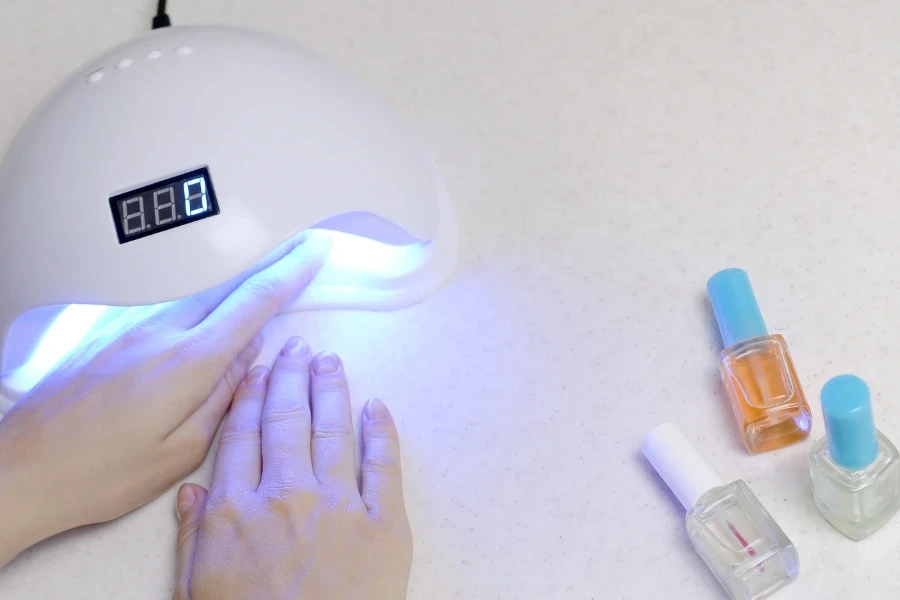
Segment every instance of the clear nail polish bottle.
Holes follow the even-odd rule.
[[[897,449],[890,440],[875,428],[869,389],[864,380],[852,375],[841,375],[828,381],[821,392],[821,400],[826,426],[826,436],[817,442],[812,449],[809,458],[815,503],[828,522],[850,539],[860,540],[874,533],[890,520],[900,507],[900,469]]]
[[[779,334],[769,335],[746,271],[732,268],[721,271],[712,276],[706,285],[725,347],[720,356],[720,367],[723,383],[729,396],[744,445],[753,454],[774,450],[805,440],[811,432],[811,412],[805,397],[784,337]]]
[[[793,544],[743,481],[724,484],[709,464],[672,423],[658,425],[647,434],[642,443],[643,453],[685,508],[687,533],[694,547],[733,599],[746,600],[760,600],[768,597],[795,579],[799,573],[799,559]]]

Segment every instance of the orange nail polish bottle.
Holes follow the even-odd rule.
[[[722,379],[731,402],[744,445],[753,454],[774,450],[802,441],[809,436],[811,428],[811,414],[784,337],[778,334],[769,335],[746,272],[740,269],[726,269],[710,277],[707,288],[725,348],[720,355]]]

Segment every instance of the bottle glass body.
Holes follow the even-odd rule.
[[[811,412],[799,382],[793,362],[783,336],[777,334],[747,340],[725,349],[721,354],[721,374],[745,445],[752,454],[778,449],[802,441],[808,437],[811,429]]]
[[[860,540],[870,535],[887,523],[900,507],[900,468],[898,450],[884,435],[878,432],[879,451],[877,457],[868,467],[858,470],[849,470],[836,464],[829,455],[827,437],[817,441],[810,454],[810,467],[815,503],[827,521],[839,531],[851,539]]]
[[[760,600],[768,597],[795,579],[799,573],[799,558],[790,540],[743,481],[736,481],[730,484],[710,490],[700,498],[686,516],[687,531],[693,545],[733,599],[748,600]]]

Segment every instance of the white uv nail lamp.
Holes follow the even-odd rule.
[[[458,243],[455,219],[448,191],[430,156],[387,109],[348,75],[289,42],[260,33],[221,27],[168,27],[150,33],[105,53],[66,80],[38,107],[11,144],[0,166],[0,341],[2,348],[0,414],[32,387],[116,307],[150,305],[193,295],[240,276],[302,230],[330,238],[332,249],[321,273],[287,310],[319,308],[396,309],[422,300],[448,277],[455,263]]]

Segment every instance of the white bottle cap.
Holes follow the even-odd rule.
[[[654,428],[646,434],[641,444],[642,452],[668,486],[680,501],[686,510],[690,510],[701,496],[710,490],[723,485],[722,480],[704,458],[673,423],[664,423]]]

